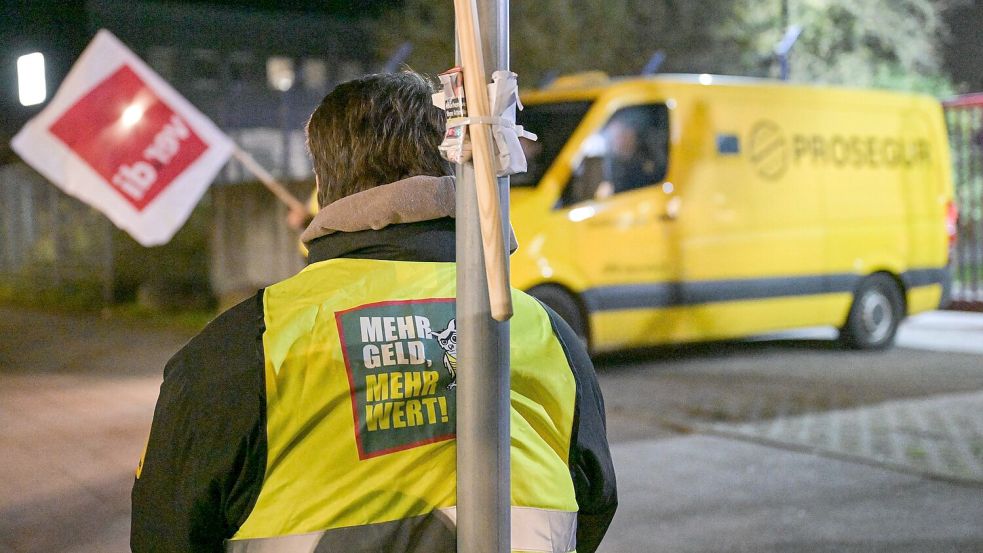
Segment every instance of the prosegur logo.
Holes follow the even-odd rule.
[[[782,176],[788,168],[789,160],[787,144],[784,134],[776,123],[764,120],[759,122],[752,127],[749,140],[750,147],[749,152],[750,158],[759,175],[767,179],[776,179]]]
[[[931,149],[929,141],[923,138],[836,134],[832,135],[797,133],[787,136],[776,122],[763,119],[753,126],[749,134],[749,159],[757,174],[763,178],[773,180],[782,177],[790,167],[808,166],[813,167],[888,169],[902,169],[928,163],[931,159]]]

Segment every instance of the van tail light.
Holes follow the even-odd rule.
[[[948,235],[950,248],[954,246],[957,240],[958,228],[958,221],[959,215],[958,208],[953,200],[951,200],[947,203],[946,210],[946,217],[945,221],[947,233]]]

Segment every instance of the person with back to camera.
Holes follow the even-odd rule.
[[[335,87],[312,114],[307,129],[321,210],[303,233],[311,263],[297,275],[269,287],[217,317],[167,363],[146,451],[138,466],[132,496],[131,548],[135,552],[455,552],[456,456],[455,428],[456,374],[475,368],[458,365],[456,345],[454,183],[450,167],[437,152],[445,126],[444,112],[431,105],[432,84],[410,72],[362,77]],[[512,546],[515,551],[595,552],[610,523],[617,505],[615,478],[606,437],[603,401],[588,353],[565,322],[530,296],[513,290],[514,316],[511,322]]]

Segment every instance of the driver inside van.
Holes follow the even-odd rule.
[[[605,128],[603,132],[608,148],[604,172],[606,179],[610,184],[610,195],[653,184],[664,176],[665,166],[665,156],[658,144],[642,145],[638,121],[633,121],[626,117],[615,117]]]

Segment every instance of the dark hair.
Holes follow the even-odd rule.
[[[445,131],[445,112],[431,104],[433,85],[421,75],[412,72],[370,75],[341,84],[326,96],[312,114],[307,125],[307,141],[315,172],[319,179],[318,202],[323,207],[339,199],[370,188],[417,175],[442,176],[452,174],[450,164],[441,157],[438,148]]]

